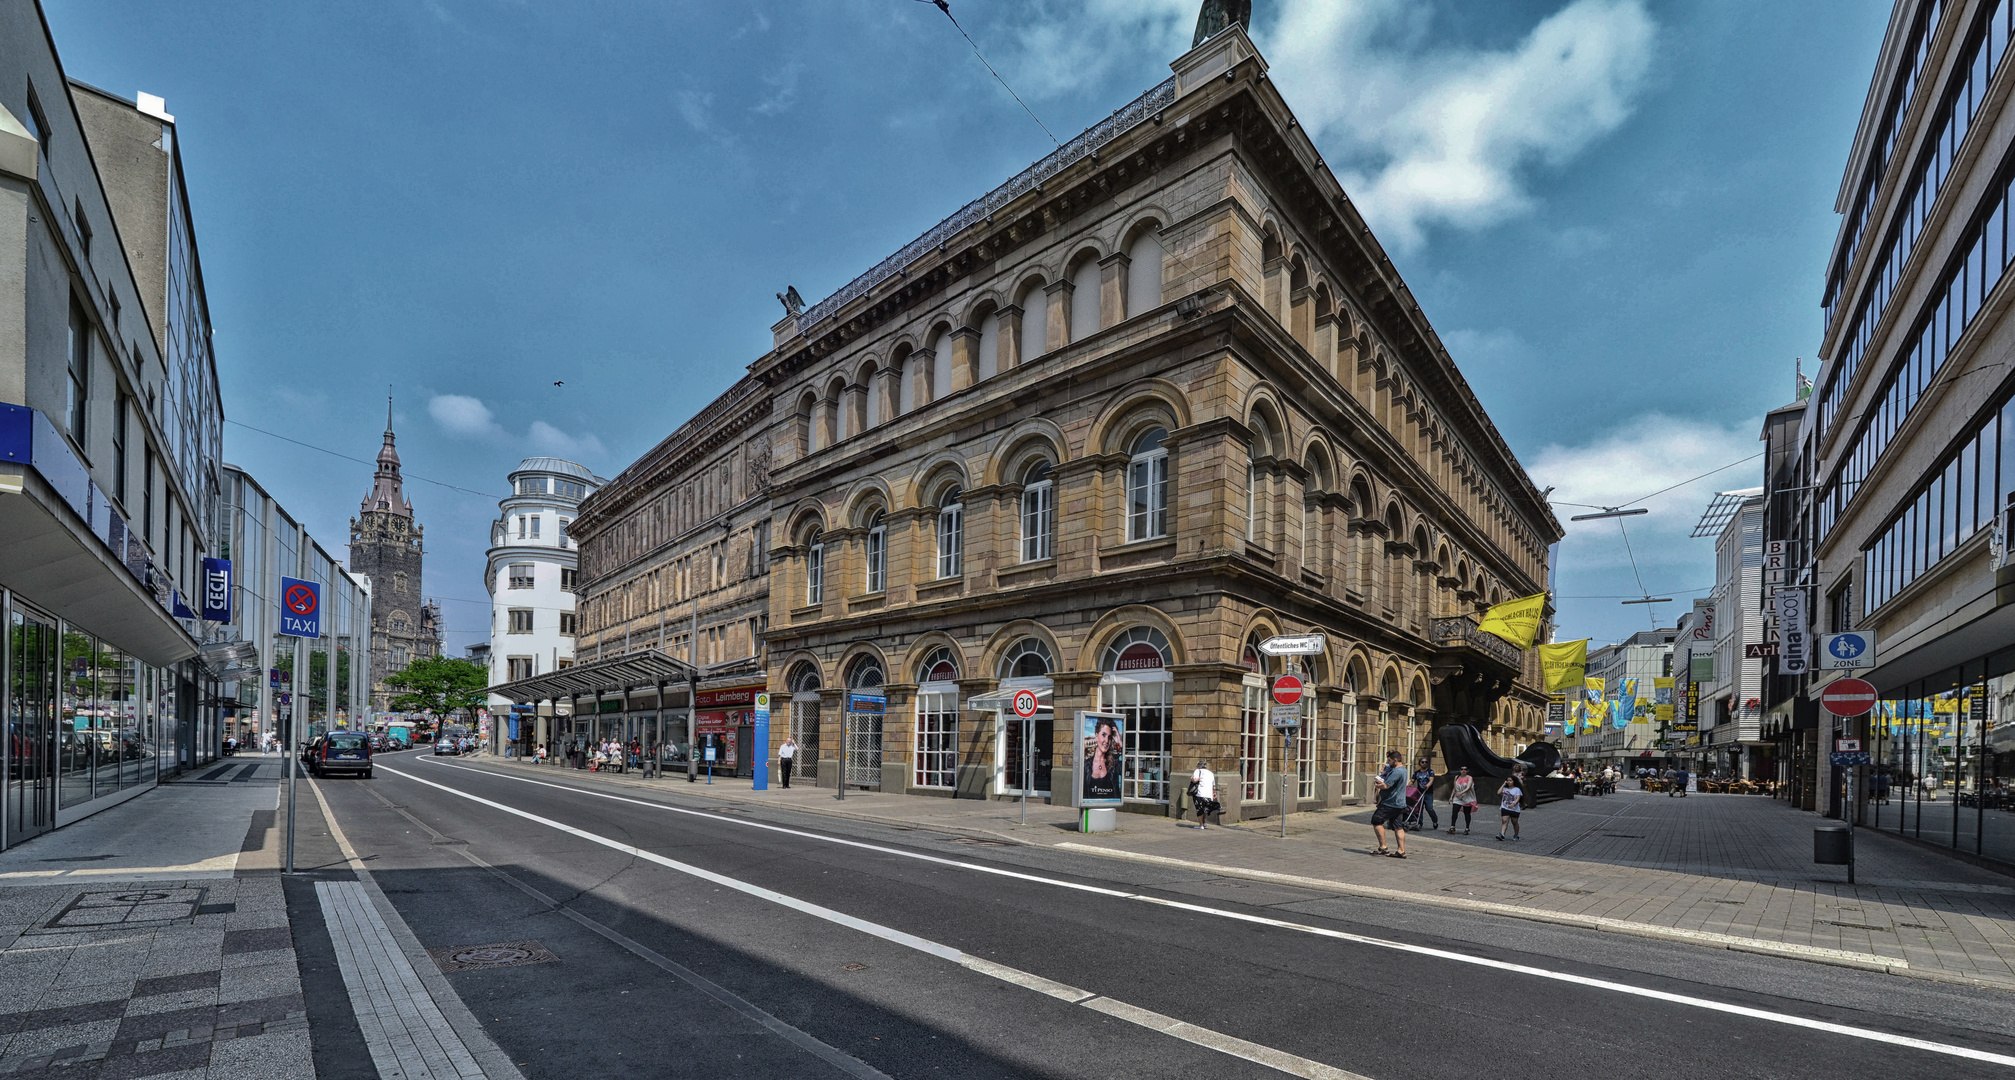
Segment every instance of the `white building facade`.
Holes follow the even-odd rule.
[[[572,665],[575,659],[577,546],[567,533],[581,500],[606,482],[582,465],[556,457],[525,458],[509,478],[513,494],[500,502],[500,516],[492,525],[485,580],[492,599],[492,634],[488,658],[491,686],[548,673]],[[492,697],[490,710],[501,719],[491,727],[499,739],[508,738],[509,699]]]

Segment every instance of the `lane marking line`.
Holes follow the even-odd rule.
[[[703,992],[734,1011],[858,1080],[893,1080],[890,1076],[772,1015],[729,990],[618,931],[567,906],[528,883],[477,856],[464,845],[449,848],[465,860],[572,921]],[[374,789],[366,789],[381,804],[435,838],[443,835],[404,808],[396,805]]]
[[[1197,1046],[1250,1061],[1307,1080],[1371,1080],[1365,1076],[1225,1034],[987,960],[937,942],[657,854],[635,846],[387,767],[386,772],[664,867],[727,888],[945,960],[979,973],[1120,1019]]]
[[[462,771],[698,817],[709,820],[786,834],[1025,881],[1147,903],[1259,925],[1264,925],[1337,940],[1525,975],[1811,1030],[2015,1068],[2015,1056],[1788,1014],[1478,956],[1146,895],[1087,885],[976,864],[687,809],[460,766],[444,765]],[[388,768],[387,772],[489,804],[488,800]],[[490,802],[513,813],[523,812]]]

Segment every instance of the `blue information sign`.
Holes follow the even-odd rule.
[[[227,559],[207,557],[203,559],[203,592],[201,600],[203,620],[224,623],[232,622],[232,562]]]
[[[316,638],[321,637],[321,586],[318,582],[286,577],[280,577],[280,634],[288,636]]]
[[[847,711],[858,714],[875,715],[884,715],[886,707],[886,699],[885,695],[850,692],[848,696]]]
[[[770,695],[766,693],[757,693],[754,699],[753,726],[753,789],[759,791],[768,790],[768,764],[770,733]]]

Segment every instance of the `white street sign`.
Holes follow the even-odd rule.
[[[1270,723],[1276,730],[1289,730],[1298,729],[1301,722],[1301,705],[1274,705],[1270,707]]]
[[[1321,655],[1325,650],[1326,642],[1325,635],[1319,633],[1299,636],[1276,636],[1265,639],[1258,646],[1260,652],[1269,656]]]

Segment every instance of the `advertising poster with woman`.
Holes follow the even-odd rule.
[[[1119,805],[1122,801],[1120,778],[1123,758],[1122,717],[1106,714],[1080,713],[1081,747],[1078,764],[1079,780],[1079,806]]]

